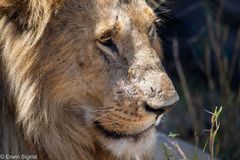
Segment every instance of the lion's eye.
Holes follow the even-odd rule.
[[[103,45],[111,49],[113,53],[114,52],[118,52],[116,45],[113,40],[114,39],[110,36],[106,35],[102,37],[98,40],[102,45]]]
[[[112,58],[112,59],[116,60],[118,51],[117,47],[113,40],[113,38],[109,36],[110,37],[106,36],[105,36],[101,37],[101,38],[97,40],[97,45],[98,47],[103,53],[104,54],[108,57]]]
[[[106,46],[110,48],[115,47],[115,45],[112,39],[112,37],[108,37],[104,38],[100,38],[99,41],[101,44]]]

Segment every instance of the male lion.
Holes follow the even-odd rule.
[[[178,96],[162,65],[159,57],[162,53],[154,24],[156,17],[153,11],[144,0],[0,0],[0,31],[1,59],[0,63],[1,71],[0,82],[1,96],[0,100],[1,112],[0,153],[18,155],[20,154],[31,155],[37,154],[38,159],[62,160],[119,159],[152,159],[153,152],[156,139],[154,126],[158,124],[164,112],[168,111],[173,104],[178,100]]]

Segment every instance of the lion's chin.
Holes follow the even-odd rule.
[[[156,137],[155,128],[151,127],[150,128],[136,136],[130,136],[114,138],[108,137],[104,135],[103,135],[99,137],[98,138],[103,147],[109,151],[115,156],[121,159],[142,159],[142,157],[150,157],[148,156],[153,154],[152,153],[155,147],[156,141]]]

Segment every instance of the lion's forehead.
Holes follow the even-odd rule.
[[[144,0],[132,1],[126,1],[128,2],[116,0],[110,1],[102,0],[98,2],[99,4],[100,5],[96,4],[96,23],[95,34],[98,35],[105,31],[106,30],[111,29],[116,23],[117,20],[119,25],[123,30],[123,32],[129,30],[131,26],[135,26],[141,28],[148,26],[150,26],[156,18],[154,12],[147,4]]]

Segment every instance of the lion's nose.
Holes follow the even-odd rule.
[[[176,103],[179,99],[178,93],[177,93],[175,89],[170,89],[172,90],[165,89],[161,94],[161,92],[155,96],[153,97],[149,97],[146,99],[146,103],[151,107],[149,108],[156,109],[164,108],[166,109],[170,107]],[[171,86],[172,88],[174,87],[172,86]]]
[[[168,99],[168,101],[164,101],[166,102],[161,104],[162,105],[152,105],[146,102],[144,104],[145,110],[149,112],[155,113],[158,116],[164,113],[165,112],[169,111],[179,99],[178,94],[175,94],[174,96]]]
[[[146,111],[154,113],[158,116],[164,113],[165,111],[165,110],[161,108],[157,109],[152,108],[146,103],[145,102],[144,107]]]

